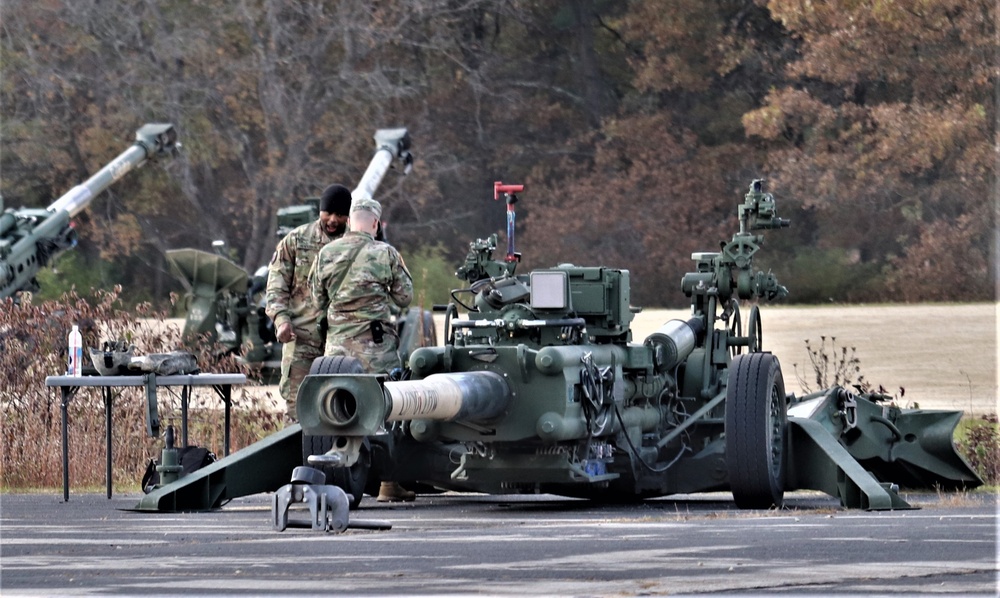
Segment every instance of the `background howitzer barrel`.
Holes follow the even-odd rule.
[[[408,174],[412,167],[413,157],[409,151],[411,141],[406,128],[378,129],[374,137],[377,147],[376,152],[362,177],[352,193],[352,197],[357,198],[361,197],[372,198],[386,173],[392,165],[394,159],[398,158],[404,161],[404,174]]]
[[[171,124],[146,124],[137,131],[135,143],[129,148],[92,176],[83,183],[75,187],[55,201],[47,210],[54,212],[66,211],[71,218],[84,209],[95,196],[120,179],[131,170],[140,166],[148,159],[156,158],[164,155],[176,146],[176,132]]]
[[[146,124],[137,131],[134,144],[81,184],[75,186],[45,209],[6,209],[0,217],[0,299],[24,290],[36,289],[35,275],[57,255],[76,244],[75,232],[70,225],[70,219],[87,207],[95,197],[129,172],[151,159],[157,159],[178,147],[176,132],[171,124]]]

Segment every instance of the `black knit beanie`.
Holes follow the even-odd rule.
[[[349,214],[352,198],[351,192],[345,187],[339,184],[333,184],[326,188],[323,192],[320,199],[320,211],[345,216]]]

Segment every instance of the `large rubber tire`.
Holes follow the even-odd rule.
[[[726,460],[731,489],[737,506],[743,509],[764,509],[782,506],[785,482],[787,421],[785,388],[778,358],[769,353],[752,353],[737,356],[730,366],[728,380],[725,429],[726,443]]]
[[[364,494],[371,463],[370,447],[366,438],[361,448],[358,461],[349,468],[328,466],[319,468],[326,476],[326,484],[340,487],[344,492],[351,496],[350,509],[357,509]],[[364,369],[360,361],[351,356],[325,356],[315,359],[310,368],[310,374],[357,374],[364,373]],[[307,460],[310,455],[327,453],[334,446],[335,436],[313,436],[303,435],[303,463],[309,466]]]
[[[339,355],[337,356],[322,356],[315,359],[311,365],[309,375],[320,374],[361,374],[366,373],[362,364],[356,357]]]
[[[423,310],[423,328],[424,334],[421,346],[426,347],[430,347],[437,346],[436,324],[434,318],[433,312],[428,310]]]

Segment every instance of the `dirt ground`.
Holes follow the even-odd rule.
[[[905,391],[898,403],[904,407],[916,405],[924,409],[962,410],[969,414],[997,413],[998,355],[998,303],[964,304],[793,306],[765,305],[761,307],[763,349],[774,353],[781,362],[787,391],[801,395],[806,393],[796,374],[812,376],[805,340],[817,347],[823,336],[835,338],[838,347],[854,347],[863,375],[871,384],[883,386],[889,394],[899,396],[901,386]],[[687,319],[688,310],[647,309],[637,314],[632,324],[633,342],[639,343],[670,319]],[[270,391],[272,397],[279,397],[276,386],[253,388],[253,394]],[[436,317],[439,343],[443,338],[443,317]],[[743,309],[744,325],[749,313],[749,307]]]

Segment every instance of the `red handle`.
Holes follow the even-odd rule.
[[[500,181],[494,181],[494,199],[498,201],[500,193],[518,193],[524,191],[524,185],[520,184],[516,185],[512,184],[504,184]]]

